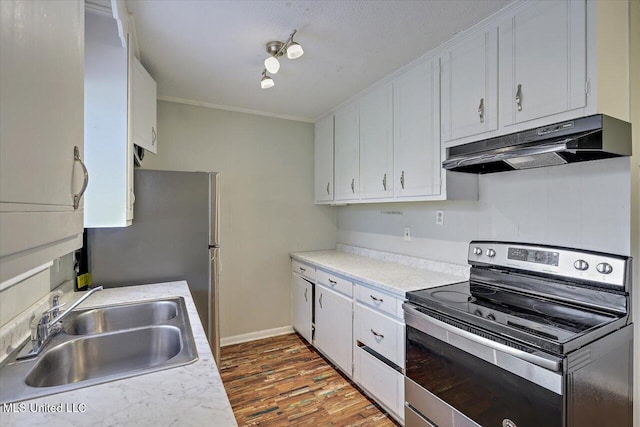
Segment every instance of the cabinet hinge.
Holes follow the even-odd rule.
[[[586,95],[589,95],[590,93],[591,85],[590,80],[587,80],[585,83],[585,91]]]

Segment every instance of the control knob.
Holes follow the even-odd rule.
[[[481,248],[479,247],[475,247],[473,250],[473,252],[474,254],[480,256],[478,255],[482,255],[482,251],[483,252]]]
[[[493,321],[497,320],[496,319],[494,315],[493,314],[489,314],[488,316],[487,314],[487,319]]]
[[[489,249],[486,251],[486,255],[491,258],[495,257],[496,253],[497,252],[493,249]]]
[[[606,263],[601,263],[596,266],[597,271],[602,274],[609,274],[613,271],[613,267],[610,264]]]
[[[589,267],[589,265],[585,260],[579,259],[574,262],[574,268],[578,270],[583,271],[587,270]]]

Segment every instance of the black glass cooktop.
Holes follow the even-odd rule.
[[[480,326],[491,331],[510,336],[545,349],[559,353],[563,353],[563,344],[575,339],[619,319],[614,315],[567,304],[561,302],[491,286],[478,282],[469,281],[406,293],[408,301],[438,313],[444,313],[475,326]]]

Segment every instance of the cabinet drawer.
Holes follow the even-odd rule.
[[[355,291],[357,300],[367,305],[375,308],[383,312],[403,320],[403,310],[402,308],[403,298],[395,297],[380,291],[360,285],[355,285]]]
[[[359,341],[400,367],[404,368],[405,362],[405,355],[404,324],[392,319],[357,302],[355,309],[355,340]]]
[[[338,277],[321,270],[317,270],[317,282],[331,289],[351,297],[353,294],[353,285],[351,281]]]
[[[315,283],[316,273],[315,267],[310,266],[294,260],[292,260],[292,271],[299,274]]]
[[[393,415],[402,421],[404,418],[404,375],[380,361],[360,347],[355,347],[355,378],[356,382]]]

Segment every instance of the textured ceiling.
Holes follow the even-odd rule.
[[[302,119],[315,119],[380,79],[421,56],[444,41],[508,4],[511,0],[455,0],[391,1],[379,0],[341,1],[319,0],[312,1],[128,0],[128,7],[135,21],[142,62],[158,83],[158,95]],[[263,46],[270,40],[285,40],[294,28],[299,30],[295,38],[303,47],[306,54],[297,60],[281,59],[281,70],[274,76],[275,88],[261,90],[259,83],[266,53]]]

